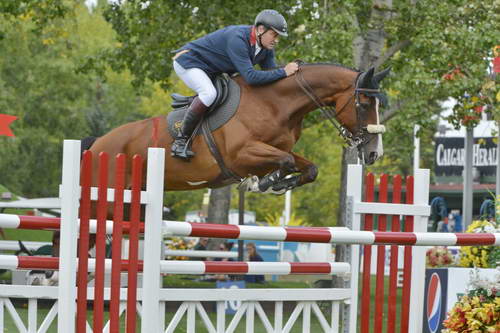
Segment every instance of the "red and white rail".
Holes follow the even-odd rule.
[[[206,237],[249,240],[266,240],[296,242],[305,242],[372,245],[403,245],[426,246],[447,246],[500,245],[500,233],[438,233],[416,232],[388,232],[366,231],[352,231],[346,228],[310,227],[283,227],[247,226],[201,223],[170,221],[163,221],[163,231],[166,236]],[[27,216],[21,216],[10,214],[0,214],[0,228],[39,229],[52,229],[57,230],[60,226],[60,218],[54,218]],[[89,227],[91,234],[96,232],[96,220],[90,220]],[[112,234],[113,221],[106,221],[106,233]],[[128,231],[128,224],[124,223],[124,232]],[[144,225],[141,223],[141,233]]]
[[[168,274],[258,274],[285,275],[308,274],[344,275],[350,273],[350,267],[349,263],[331,262],[292,263],[284,262],[249,262],[217,261],[193,261],[163,260],[159,262],[161,273]],[[40,269],[55,270],[59,269],[59,258],[51,257],[0,255],[0,269],[7,269],[11,270],[20,269]],[[95,272],[95,259],[89,259],[88,271]],[[105,270],[110,272],[112,267],[112,259],[105,259]],[[121,270],[124,271],[128,270],[129,262],[126,260],[122,260]],[[143,270],[143,262],[139,260],[139,271]]]
[[[224,238],[250,240],[269,240],[293,242],[305,242],[372,245],[403,245],[426,246],[450,246],[455,245],[459,246],[474,245],[500,245],[500,233],[437,233],[415,232],[384,232],[362,231],[352,231],[345,228],[307,227],[274,227],[227,225],[203,223],[180,222],[164,221],[164,228],[168,235],[180,236]]]

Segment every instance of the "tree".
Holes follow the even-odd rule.
[[[0,183],[5,184],[10,190],[27,197],[40,196],[57,196],[60,179],[60,162],[62,155],[62,140],[67,138],[80,139],[89,135],[101,135],[119,124],[143,117],[139,112],[142,101],[131,84],[131,75],[126,72],[119,74],[104,68],[102,75],[77,73],[77,69],[86,59],[113,43],[113,32],[98,9],[91,13],[83,3],[72,3],[71,12],[63,18],[57,17],[41,26],[39,30],[34,31],[38,23],[33,17],[36,10],[23,12],[16,16],[4,13],[0,15],[9,19],[0,21],[0,29],[3,33],[3,38],[0,42],[2,53],[0,60],[0,112],[18,116],[19,120],[15,122],[16,139],[1,138],[0,153]],[[142,90],[148,90],[150,86],[146,85]]]

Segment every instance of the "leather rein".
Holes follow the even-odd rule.
[[[371,89],[358,87],[360,77],[362,72],[358,73],[355,82],[355,87],[354,92],[343,106],[336,113],[336,108],[325,104],[321,100],[314,92],[312,88],[304,78],[302,72],[300,65],[296,75],[296,81],[305,94],[313,101],[322,113],[332,124],[336,128],[346,144],[352,148],[365,144],[370,140],[368,134],[373,132],[367,127],[362,127],[362,116],[360,110],[362,107],[359,98],[359,94],[364,92],[375,93],[381,92],[379,89]],[[355,133],[350,132],[346,127],[338,118],[339,115],[346,110],[346,106],[355,98],[355,107],[357,122],[357,128]]]

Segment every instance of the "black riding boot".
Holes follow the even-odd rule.
[[[202,118],[204,113],[208,108],[208,107],[204,105],[198,97],[196,97],[191,104],[186,112],[180,129],[171,148],[171,154],[172,156],[187,160],[194,156],[194,152],[191,151],[188,146],[188,141],[201,118]]]

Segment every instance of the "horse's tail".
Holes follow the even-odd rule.
[[[90,136],[92,137],[87,137],[81,140],[81,155],[82,155],[84,151],[90,149],[91,147],[98,138],[96,137],[94,137]]]

